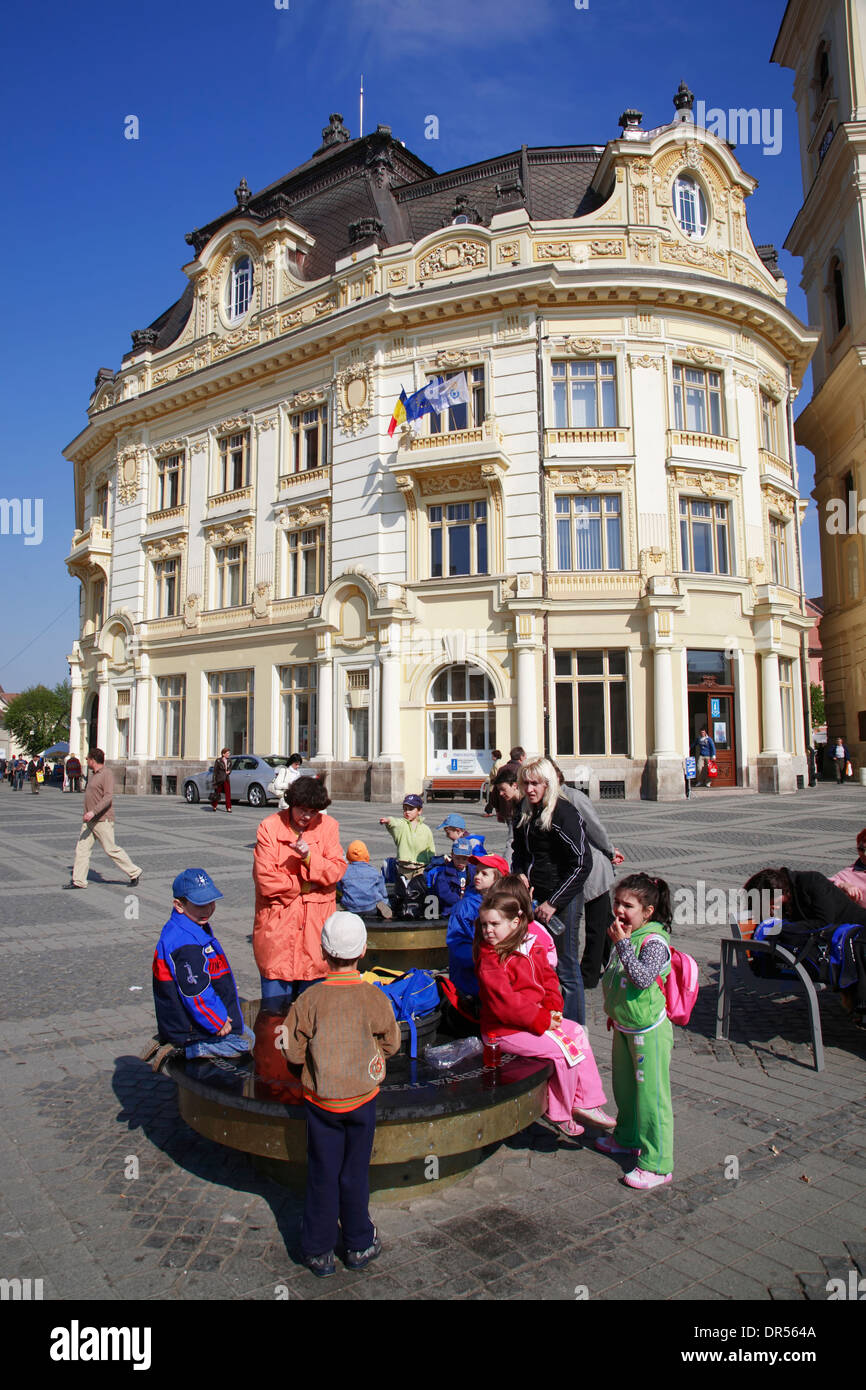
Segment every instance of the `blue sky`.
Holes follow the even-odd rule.
[[[0,683],[7,691],[62,679],[77,626],[77,586],[63,566],[74,525],[72,471],[60,451],[86,424],[85,408],[99,366],[118,367],[132,329],[143,327],[180,295],[186,282],[180,267],[192,257],[183,235],[230,207],[241,174],[255,191],[309,158],[332,111],[340,111],[353,134],[357,133],[359,73],[364,72],[366,131],[382,122],[439,171],[527,144],[604,143],[618,134],[617,117],[628,105],[643,110],[647,127],[672,118],[672,95],[682,77],[708,106],[782,108],[784,141],[777,156],[743,145],[737,154],[760,186],[747,205],[753,238],[781,246],[802,200],[791,73],[770,65],[769,57],[784,8],[783,0],[731,0],[718,10],[648,0],[590,0],[587,10],[562,0],[291,0],[280,10],[272,0],[171,0],[72,6],[49,2],[8,12],[1,108],[5,139],[2,163],[7,317],[2,350],[4,445],[0,465],[0,497],[44,498],[43,544],[26,546],[22,536],[0,535],[0,592],[4,596]],[[808,594],[821,592],[814,502],[804,530]],[[800,262],[782,253],[792,311],[804,317]],[[800,450],[801,491],[811,488],[812,456]],[[138,116],[139,140],[124,139],[124,120]],[[425,117],[439,118],[439,139],[425,140]]]

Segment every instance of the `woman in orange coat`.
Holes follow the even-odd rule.
[[[259,824],[253,870],[256,900],[252,945],[262,984],[262,1005],[278,1009],[296,998],[307,985],[325,976],[327,969],[320,949],[323,923],[336,908],[336,886],[347,868],[336,820],[324,813],[331,800],[322,781],[314,777],[299,777],[285,792],[286,807]]]

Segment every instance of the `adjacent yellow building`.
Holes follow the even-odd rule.
[[[72,653],[72,745],[101,744],[129,791],[176,790],[220,750],[302,754],[329,771],[332,794],[392,802],[432,778],[483,777],[495,747],[550,751],[569,777],[588,781],[593,794],[681,798],[684,756],[702,725],[716,738],[721,785],[788,792],[805,773],[804,609],[790,407],[817,339],[790,312],[770,248],[754,248],[744,206],[755,185],[726,144],[688,121],[692,94],[680,88],[675,122],[645,131],[638,112],[623,113],[620,137],[606,145],[523,149],[438,175],[382,127],[354,141],[335,115],[310,161],[256,195],[241,180],[232,209],[187,237],[194,250],[182,298],[134,338],[118,372],[100,370],[84,430],[65,451],[76,471],[76,528],[66,565],[81,582],[81,631]],[[395,400],[438,378],[457,382],[459,403],[388,434]]]

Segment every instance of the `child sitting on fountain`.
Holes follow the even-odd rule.
[[[235,980],[225,954],[208,923],[222,894],[204,870],[190,867],[177,876],[172,884],[173,912],[163,928],[153,956],[153,990],[159,1040],[184,1049],[187,1058],[210,1057],[241,1059],[250,1052],[255,1037],[243,1023]]]
[[[389,1000],[378,988],[362,981],[356,966],[366,952],[366,925],[355,913],[335,912],[325,921],[320,944],[330,973],[296,999],[281,1031],[281,1046],[290,1064],[303,1064],[302,1079],[307,1126],[307,1183],[301,1235],[304,1264],[320,1278],[336,1273],[335,1254],[339,1223],[345,1248],[344,1262],[349,1269],[360,1270],[380,1255],[381,1244],[369,1214],[369,1169],[376,1123],[376,1097],[386,1069],[386,1058],[398,1051],[402,1035]]]
[[[376,914],[389,921],[393,915],[389,902],[387,889],[382,872],[371,865],[369,850],[362,840],[353,840],[346,849],[347,868],[336,888],[342,910],[363,915]]]

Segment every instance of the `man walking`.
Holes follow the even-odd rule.
[[[66,760],[65,771],[69,792],[81,793],[81,781],[82,771],[79,759],[73,754]]]
[[[129,876],[131,887],[137,886],[142,870],[133,864],[127,853],[114,842],[113,774],[104,766],[105,756],[101,749],[93,748],[88,752],[87,761],[89,775],[84,797],[83,825],[76,848],[71,881],[63,886],[68,889],[86,889],[88,871],[94,840],[99,843],[118,868]]]

